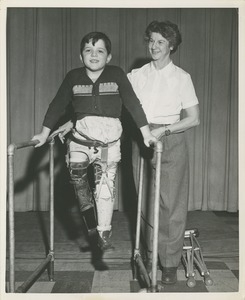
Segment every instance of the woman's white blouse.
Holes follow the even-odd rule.
[[[134,69],[127,75],[130,81],[136,94],[139,99],[146,114],[147,119],[149,123],[164,124],[171,124],[179,121],[181,110],[191,107],[198,104],[198,100],[195,91],[190,75],[182,69],[178,67],[171,61],[167,66],[160,70],[158,70],[154,67],[153,62],[151,62],[138,69]]]

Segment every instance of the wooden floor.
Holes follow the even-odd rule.
[[[82,229],[83,228],[79,214],[75,212],[71,212],[62,217],[55,215],[55,278],[53,282],[49,282],[46,270],[28,291],[30,293],[128,293],[136,292],[143,287],[138,281],[133,281],[131,261],[133,250],[133,244],[135,232],[131,214],[115,211],[113,218],[113,242],[115,246],[115,250],[104,254],[103,261],[106,266],[106,270],[98,270],[91,262],[91,252]],[[238,214],[223,212],[206,212],[196,211],[188,213],[188,228],[198,228],[200,234],[198,240],[208,269],[214,282],[212,286],[206,286],[200,273],[196,269],[196,286],[191,288],[186,285],[185,271],[181,263],[178,269],[178,283],[173,286],[165,287],[163,292],[237,292],[239,285],[239,250]],[[47,252],[49,242],[48,238],[49,232],[49,214],[45,212],[25,212],[15,214],[16,242],[16,256],[15,273],[16,287],[26,280],[44,258]],[[6,288],[8,288],[8,270],[6,276]],[[158,269],[158,279],[160,280],[160,273]],[[6,268],[8,269],[8,258]]]

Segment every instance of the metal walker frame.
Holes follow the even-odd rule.
[[[25,293],[34,283],[43,272],[48,266],[49,274],[49,280],[52,281],[54,280],[54,149],[53,151],[54,143],[54,136],[50,136],[47,141],[49,144],[49,187],[50,209],[50,239],[49,252],[47,256],[27,279],[25,282],[16,289],[15,286],[16,285],[15,280],[15,229],[14,206],[14,155],[16,150],[29,147],[34,146],[40,142],[37,140],[15,144],[13,143],[8,146],[7,155],[8,153],[8,213],[9,235],[9,293]]]
[[[194,266],[196,266],[199,271],[201,276],[204,278],[204,282],[206,286],[210,286],[213,285],[213,281],[210,275],[210,273],[206,266],[201,249],[201,248],[198,242],[197,238],[199,235],[198,229],[191,229],[185,231],[185,235],[182,256],[182,261],[186,271],[187,282],[186,283],[188,287],[193,288],[196,284]]]

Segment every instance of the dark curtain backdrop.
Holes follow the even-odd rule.
[[[90,31],[103,31],[111,37],[113,48],[113,57],[111,64],[120,65],[127,73],[134,66],[141,65],[148,56],[146,46],[143,40],[143,32],[151,20],[169,20],[178,24],[182,33],[183,41],[178,51],[172,58],[175,63],[191,74],[200,103],[201,121],[200,126],[187,132],[190,157],[190,187],[189,210],[226,210],[232,212],[238,211],[238,10],[231,8],[136,8],[18,8],[7,8],[7,64],[8,118],[8,143],[27,141],[40,130],[45,112],[50,102],[55,95],[67,71],[80,66],[79,47],[81,38]],[[16,192],[15,211],[48,210],[48,148],[45,146],[38,150],[26,149],[17,150],[15,164]],[[122,210],[130,206],[130,190],[133,186],[130,171],[130,149],[127,133],[123,143],[123,160],[117,180],[117,202],[114,208]],[[63,197],[67,206],[71,205],[73,199],[64,165],[64,148],[58,143],[56,147],[56,197],[58,202]]]

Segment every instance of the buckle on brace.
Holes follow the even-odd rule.
[[[108,156],[108,145],[104,146],[102,146],[101,149],[101,162],[107,164]]]

